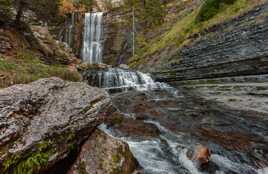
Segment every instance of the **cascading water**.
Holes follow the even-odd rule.
[[[144,170],[145,174],[268,174],[267,144],[267,140],[264,140],[267,130],[267,124],[260,119],[244,117],[242,114],[235,115],[238,113],[225,109],[211,110],[211,103],[196,99],[187,93],[182,92],[179,97],[171,95],[166,91],[159,90],[153,91],[137,91],[133,90],[128,92],[118,93],[111,96],[114,106],[120,111],[124,118],[121,123],[113,125],[101,125],[99,129],[114,137],[124,141],[129,144],[130,149]],[[199,168],[191,156],[195,148],[198,144],[203,144],[211,150],[211,157],[208,166]],[[151,126],[148,125],[153,125],[160,131],[159,135],[150,135]],[[213,108],[219,107],[216,103]],[[234,134],[232,130],[238,131]],[[137,129],[141,133],[136,133]],[[253,149],[248,149],[250,145]],[[133,122],[128,120],[134,120]]]
[[[102,44],[102,22],[103,12],[97,12],[93,13],[86,13],[85,15],[84,34],[83,47],[82,52],[82,56],[83,62],[91,64],[98,64],[102,63],[102,49],[103,51]]]
[[[76,13],[72,13],[70,17],[65,22],[65,26],[61,31],[59,35],[59,39],[62,43],[63,41],[67,46],[71,48],[73,46],[74,42],[74,35],[75,29],[76,15],[77,17]]]
[[[212,103],[199,98],[195,98],[190,94],[179,91],[165,83],[154,82],[150,75],[121,68],[100,67],[96,66],[95,68],[90,68],[81,72],[84,79],[91,85],[103,88],[110,92],[113,105],[120,111],[116,114],[122,114],[123,122],[109,125],[102,125],[98,128],[114,137],[122,140],[129,144],[130,149],[144,170],[144,174],[267,174],[268,170],[267,150],[267,124],[260,119],[247,117],[234,111],[232,111],[216,104],[211,108]],[[101,42],[102,18],[102,13],[87,13],[85,16],[85,25],[83,55],[83,60],[85,63],[96,64],[102,63],[102,46]],[[194,149],[198,144],[204,144],[210,149],[212,153],[209,164],[205,169],[199,168],[189,154],[193,153]],[[152,137],[143,137],[147,130],[147,125],[153,125],[159,131],[158,135],[152,135]],[[144,128],[138,135],[134,135],[128,134],[128,132],[135,131]],[[242,138],[241,143],[233,142],[240,137]],[[234,134],[231,130],[235,130],[238,134]],[[252,149],[248,149],[252,144]],[[134,124],[138,124],[137,128]]]
[[[169,89],[171,92],[173,88],[172,88],[168,85],[164,83],[156,82],[150,77],[150,75],[136,71],[132,71],[127,69],[115,68],[105,68],[107,69],[95,70],[90,70],[82,72],[82,74],[85,80],[87,80],[90,85],[95,86],[106,89],[107,90],[111,92],[118,92],[133,89],[141,91],[147,90],[164,89]]]

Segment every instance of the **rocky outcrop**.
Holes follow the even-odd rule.
[[[112,113],[110,101],[106,92],[100,89],[91,87],[84,83],[67,82],[57,78],[50,78],[48,79],[42,79],[26,85],[15,85],[0,91],[0,162],[0,169],[1,173],[11,173],[20,174],[24,173],[31,174],[46,170],[57,162],[64,158],[75,148],[79,146],[81,142],[85,140],[96,127],[99,124],[105,119],[106,114],[102,114],[103,112]]]
[[[158,75],[158,78],[166,81],[176,81],[194,79],[237,76],[245,75],[268,74],[268,36],[268,19],[267,15],[268,7],[267,3],[229,21],[216,25],[201,33],[191,36],[190,38],[189,44],[181,49],[180,52],[173,56],[173,59],[181,59],[180,63],[171,66],[169,70]]]
[[[39,51],[44,54],[45,57],[47,62],[54,63],[69,64],[75,62],[76,58],[71,49],[70,50],[67,46],[60,42],[55,40],[50,34],[48,29],[47,27],[35,26],[31,26],[31,29],[36,40],[38,45]]]
[[[12,44],[11,46],[10,39],[6,36],[0,36],[0,53],[3,54],[4,54],[8,52],[12,49]]]
[[[29,48],[30,46],[28,42],[26,40],[20,33],[19,31],[14,28],[10,27],[0,27],[0,54],[4,55],[9,56],[15,55],[17,50],[20,49],[25,48]]]
[[[63,24],[59,26],[50,27],[50,30],[54,31],[55,34],[56,32],[56,37],[61,41],[68,45],[72,50],[73,53],[78,57],[80,57],[83,41],[84,20],[84,13],[76,12],[73,13],[68,15],[65,20],[64,24]]]
[[[73,166],[67,174],[82,174],[80,173],[87,174],[131,174],[137,169],[138,165],[136,160],[131,153],[127,144],[119,140],[109,136],[97,129],[91,136],[88,141],[86,141],[82,148],[78,158]]]
[[[182,81],[174,84],[183,87],[190,91],[194,91],[200,95],[204,98],[208,100],[212,100],[223,103],[231,108],[239,110],[252,111],[263,113],[268,113],[267,97],[268,89],[268,85],[267,83],[268,79],[268,75],[257,75],[255,76],[247,76],[232,78],[205,79],[199,80],[194,80]]]
[[[132,56],[132,33],[130,30],[130,26],[126,25],[126,21],[124,20],[131,14],[128,12],[124,12],[121,7],[117,9],[111,10],[109,13],[105,14],[104,18],[103,33],[104,44],[103,61],[108,64],[114,65],[118,65],[123,63],[127,63],[128,58]]]

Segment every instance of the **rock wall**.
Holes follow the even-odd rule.
[[[124,18],[130,14],[126,13],[120,11],[120,8],[109,12],[104,16],[104,39],[103,41],[104,45],[103,59],[106,64],[116,65],[123,64],[127,62],[126,58],[127,58],[131,57],[132,53],[132,43],[131,32],[129,28],[125,23]]]
[[[155,73],[158,80],[167,81],[175,81],[210,78],[235,76],[264,74],[268,73],[268,14],[267,16],[268,8],[268,2],[248,12],[222,24],[215,25],[202,33],[191,36],[190,40],[190,44],[184,47],[175,55],[174,59],[181,59],[180,63],[169,67],[173,70]]]

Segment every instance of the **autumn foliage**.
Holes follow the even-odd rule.
[[[78,3],[76,3],[71,0],[59,0],[61,1],[60,4],[59,9],[60,15],[64,16],[65,15],[75,12],[85,12],[86,10],[86,9],[85,5]]]

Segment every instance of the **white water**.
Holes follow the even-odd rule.
[[[74,39],[75,19],[75,13],[72,13],[71,16],[71,18],[64,23],[66,23],[65,26],[64,30],[61,31],[64,32],[60,34],[60,38],[59,38],[61,42],[65,43],[65,46],[70,47],[72,47]]]
[[[102,21],[103,13],[101,12],[96,12],[94,13],[86,13],[85,15],[84,34],[83,47],[82,52],[82,56],[83,62],[93,64],[98,64],[102,63],[102,49],[103,51],[102,44]]]
[[[118,138],[113,130],[108,128],[103,123],[99,128],[100,130],[113,137],[121,140],[126,142],[129,146],[131,151],[142,167],[145,171],[146,174],[210,174],[204,171],[203,172],[198,169],[193,161],[187,157],[187,153],[190,147],[186,144],[182,144],[180,139],[182,139],[181,135],[178,135],[171,132],[164,127],[158,122],[149,120],[144,123],[153,124],[158,127],[161,133],[160,138],[156,138],[145,140],[134,140],[130,138],[122,137]],[[238,174],[268,174],[268,168],[256,169],[248,165],[234,162],[225,157],[218,154],[211,154],[211,161],[219,166],[219,170],[215,171],[215,174],[227,174],[231,172]],[[163,146],[163,141],[167,143],[168,146],[171,150],[171,154],[167,155],[164,150],[167,146]],[[174,161],[178,161],[177,165]]]
[[[149,74],[141,73],[143,72],[138,72],[117,68],[108,68],[108,69],[96,72],[91,74],[89,80],[90,81],[96,81],[97,86],[108,90],[116,89],[120,89],[120,91],[126,91],[130,89],[134,89],[139,91],[143,91],[161,89],[165,89],[172,92],[176,93],[177,90],[174,88],[165,83],[156,82],[151,78]]]

